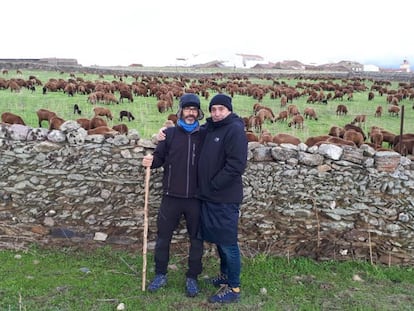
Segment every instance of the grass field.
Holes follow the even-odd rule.
[[[318,115],[318,120],[306,120],[304,129],[296,129],[288,127],[286,122],[265,123],[264,127],[274,135],[278,133],[288,133],[296,136],[303,141],[308,137],[327,134],[332,125],[342,126],[351,122],[357,114],[367,114],[367,121],[362,127],[367,133],[372,125],[381,127],[396,134],[400,134],[400,117],[390,116],[387,112],[386,95],[380,96],[376,92],[374,100],[368,102],[368,93],[373,81],[363,81],[369,90],[354,93],[353,99],[348,101],[345,96],[343,101],[339,100],[329,101],[327,105],[321,104],[306,104],[307,96],[301,96],[293,101],[302,113],[305,107],[310,106],[314,108]],[[49,92],[44,96],[40,86],[33,92],[24,88],[18,93],[13,93],[8,89],[0,90],[0,112],[8,111],[21,115],[27,124],[33,127],[37,126],[36,110],[43,108],[55,111],[60,116],[66,120],[82,117],[91,118],[93,114],[92,110],[94,105],[87,103],[87,95],[74,94],[73,98],[61,92]],[[156,133],[167,118],[168,113],[176,113],[179,101],[175,99],[173,111],[159,113],[156,107],[157,99],[153,97],[141,97],[135,96],[133,103],[124,102],[118,105],[114,104],[108,106],[116,117],[108,122],[110,126],[121,123],[118,119],[120,110],[127,110],[133,113],[136,120],[129,122],[124,118],[124,122],[131,129],[137,129],[142,138],[150,138],[152,134]],[[63,74],[50,71],[23,71],[23,75],[17,75],[11,72],[5,79],[17,78],[28,79],[29,75],[34,75],[44,83],[53,78],[66,80],[70,78],[69,73]],[[253,105],[258,101],[251,97],[236,94],[233,98],[234,112],[243,117],[252,115]],[[404,132],[414,132],[414,119],[413,100],[404,99],[400,102],[400,106],[404,106]],[[261,104],[272,108],[275,114],[284,109],[280,107],[280,99],[272,99],[267,94]],[[117,79],[110,75],[100,78],[95,74],[78,74],[82,79],[91,81],[104,80],[109,82]],[[346,104],[349,112],[346,116],[336,116],[336,108],[338,104]],[[251,78],[251,83],[266,85],[272,84],[272,80],[267,79]],[[295,79],[278,79],[277,81],[294,87],[300,81]],[[375,109],[379,105],[383,106],[384,112],[381,118],[374,118]],[[202,108],[208,117],[208,100],[201,98]],[[73,114],[73,104],[78,104],[82,111],[82,116]],[[387,88],[396,90],[399,82],[395,81]],[[129,84],[133,82],[133,78],[129,76],[123,80]],[[300,83],[316,83],[312,80],[305,81],[301,78]],[[342,80],[338,80],[334,83],[342,84]],[[48,127],[45,121],[42,126]],[[212,91],[210,98],[216,93]],[[115,94],[117,98],[120,94]]]
[[[150,311],[179,310],[267,310],[271,311],[312,310],[373,310],[377,311],[414,310],[414,269],[410,267],[401,267],[375,266],[365,262],[356,261],[340,262],[330,261],[318,263],[306,258],[277,258],[262,254],[251,257],[242,256],[242,298],[240,303],[224,306],[207,303],[207,297],[215,293],[216,289],[204,282],[204,278],[214,276],[218,270],[217,256],[204,256],[204,269],[200,279],[201,294],[194,298],[187,298],[184,291],[186,263],[186,256],[174,252],[170,262],[168,286],[155,293],[141,290],[142,278],[142,257],[139,252],[116,251],[108,247],[81,251],[73,248],[64,248],[56,250],[49,250],[33,247],[24,251],[0,251],[0,310],[20,311],[55,310],[81,311],[88,310],[104,311],[116,310],[120,303],[125,304],[125,310],[146,310]],[[149,254],[148,261],[147,282],[154,276],[153,259]]]

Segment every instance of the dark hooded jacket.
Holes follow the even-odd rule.
[[[201,152],[198,172],[199,176],[199,198],[202,200],[223,203],[241,203],[243,198],[243,191],[242,176],[247,164],[247,140],[244,128],[244,122],[237,114],[231,113],[227,118],[217,122],[213,122],[211,118],[207,118],[205,126],[206,130],[202,152]]]
[[[190,133],[186,132],[182,127],[177,126],[165,129],[166,139],[159,142],[153,154],[154,158],[151,168],[156,168],[163,166],[164,170],[163,175],[163,193],[166,195],[183,198],[195,198],[198,184],[197,173],[198,162],[203,140],[204,131],[199,128]]]

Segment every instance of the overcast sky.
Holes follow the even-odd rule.
[[[285,1],[265,0],[246,1],[220,0],[199,1],[189,0],[135,0],[99,1],[77,0],[66,1],[46,0],[2,1],[0,24],[1,33],[0,58],[43,58],[47,57],[76,58],[81,65],[126,65],[137,63],[147,66],[177,65],[177,58],[190,58],[194,55],[205,54],[224,60],[230,55],[237,53],[260,55],[269,61],[298,60],[306,64],[315,63],[319,64],[344,60],[358,61],[365,64],[394,62],[401,63],[404,58],[414,65],[413,21],[409,18],[414,14],[407,5],[411,2],[404,0],[387,1],[387,5],[377,1],[365,0],[332,1],[320,0],[289,0]]]

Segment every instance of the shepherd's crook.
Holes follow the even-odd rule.
[[[147,256],[147,246],[148,224],[148,202],[149,192],[150,170],[150,166],[146,167],[145,184],[145,191],[144,212],[144,221],[143,242],[143,258],[142,279],[142,291],[145,291],[146,276]]]

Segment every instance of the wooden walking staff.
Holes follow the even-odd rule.
[[[146,276],[147,258],[147,247],[148,225],[148,202],[149,192],[150,170],[150,166],[146,167],[145,182],[145,189],[144,210],[144,221],[143,242],[143,257],[142,278],[142,291],[145,291]]]

